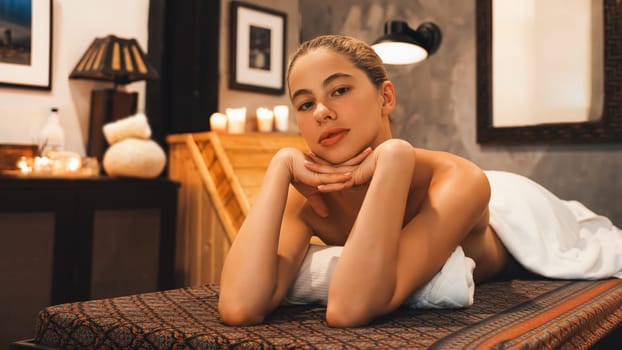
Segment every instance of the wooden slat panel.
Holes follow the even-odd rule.
[[[270,162],[272,158],[276,152],[252,152],[241,150],[231,150],[227,152],[232,166],[236,169],[240,168],[259,167],[266,169]]]
[[[266,168],[260,167],[252,167],[248,168],[236,168],[236,174],[240,181],[246,192],[248,192],[248,187],[257,187],[261,185],[263,181],[264,173],[265,175]]]
[[[238,135],[205,133],[168,135],[170,159],[169,157],[169,177],[182,183],[179,202],[177,252],[176,270],[181,271],[179,280],[182,286],[206,283],[218,283],[223,263],[231,243],[245,218],[245,214],[259,191],[266,169],[274,154],[283,147],[296,147],[306,152],[308,150],[303,139],[296,135],[272,133],[268,134],[255,133]]]
[[[307,150],[306,144],[302,138],[299,135],[272,133],[268,134],[260,133],[249,133],[247,134],[234,135],[228,134],[219,136],[220,141],[224,149],[228,150],[240,150],[263,149],[272,149],[277,150],[284,147],[294,147]]]
[[[218,283],[223,262],[230,246],[230,242],[223,226],[212,204],[207,191],[202,183],[201,178],[196,166],[190,156],[188,148],[182,144],[172,144],[169,149],[169,178],[180,182],[176,245],[175,282],[177,286],[196,286],[206,283]]]

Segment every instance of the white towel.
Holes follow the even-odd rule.
[[[429,283],[415,293],[405,302],[405,306],[413,308],[462,308],[473,304],[474,286],[472,274],[475,264],[473,260],[465,256],[461,247],[457,247],[444,265],[441,271],[437,273]],[[285,299],[283,304],[301,304],[318,303],[323,305],[327,304],[328,290],[333,272],[343,247],[339,246],[323,246],[311,245],[298,274]]]
[[[528,270],[549,278],[572,279],[596,279],[612,277],[622,278],[622,230],[613,225],[609,219],[594,213],[578,202],[561,200],[543,187],[527,178],[516,174],[497,171],[485,171],[491,186],[490,223],[509,252]]]
[[[151,130],[146,115],[142,113],[137,113],[137,114],[120,119],[116,121],[105,124],[102,129],[104,135],[108,143],[111,145],[117,142],[128,138],[147,139],[151,138]]]
[[[491,186],[490,223],[509,252],[528,270],[549,278],[574,279],[595,279],[613,277],[622,278],[622,230],[614,226],[609,219],[594,213],[578,202],[561,200],[540,185],[520,175],[496,171],[485,171]],[[428,284],[416,292],[404,304],[413,308],[460,308],[473,304],[474,285],[472,273],[475,266],[473,260],[465,256],[461,247],[457,247],[443,267]],[[342,247],[330,246],[311,246],[296,278],[283,304],[326,303],[330,281]]]

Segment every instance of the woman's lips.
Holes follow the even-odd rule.
[[[322,133],[319,138],[318,142],[323,146],[332,146],[340,141],[346,136],[349,131],[348,129],[343,129],[330,129]]]

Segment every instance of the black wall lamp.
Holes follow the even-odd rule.
[[[372,46],[385,64],[408,64],[420,62],[436,51],[440,45],[442,39],[442,35],[440,29],[436,24],[429,22],[422,23],[416,30],[411,29],[406,22],[400,21],[387,21],[384,26],[384,36],[380,37]]]

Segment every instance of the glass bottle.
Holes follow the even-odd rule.
[[[39,135],[41,149],[40,150],[42,155],[46,155],[51,152],[59,152],[63,150],[65,141],[65,135],[58,116],[58,108],[53,107]]]

